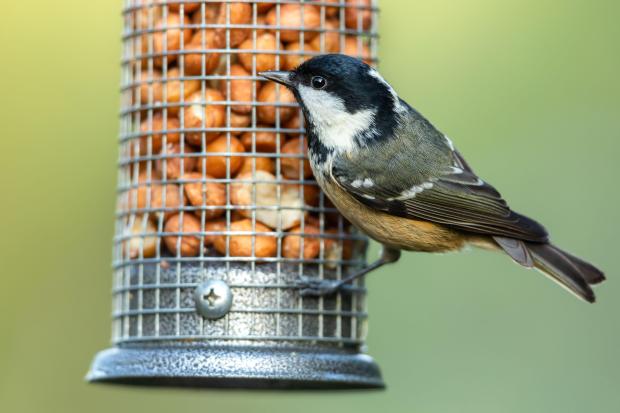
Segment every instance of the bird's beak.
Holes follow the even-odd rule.
[[[265,78],[289,87],[294,87],[293,72],[289,71],[265,71],[258,74]]]

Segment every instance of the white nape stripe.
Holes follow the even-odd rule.
[[[366,132],[370,130],[375,118],[376,114],[375,110],[368,109],[359,111],[355,113],[349,113],[346,108],[342,99],[324,90],[317,90],[301,84],[298,89],[301,99],[308,109],[310,120],[322,144],[329,149],[337,151],[348,151],[356,149],[355,138],[358,134]]]
[[[415,198],[416,194],[420,193],[426,190],[433,188],[434,184],[431,182],[425,182],[421,184],[413,186],[409,189],[402,192],[400,196],[386,199],[389,201],[399,200],[403,200]]]
[[[365,178],[363,182],[362,181],[362,186],[365,188],[369,188],[373,186],[374,186],[374,182],[369,178]]]
[[[400,112],[405,110],[404,106],[402,105],[399,97],[394,89],[376,70],[371,68],[368,73],[371,76],[375,78],[380,82],[385,85],[388,89],[393,98],[396,111]]]
[[[399,101],[399,98],[395,91],[391,86],[376,70],[371,68],[368,73],[371,76],[375,78],[380,82],[386,86],[391,94],[396,103],[397,102]]]

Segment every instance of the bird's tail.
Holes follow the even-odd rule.
[[[595,302],[595,295],[590,286],[603,282],[605,279],[604,273],[591,264],[580,259],[562,250],[550,243],[537,243],[525,242],[527,249],[531,255],[535,267],[581,299],[591,303]]]
[[[590,286],[603,282],[605,278],[604,273],[591,264],[564,251],[550,243],[539,243],[523,241],[518,239],[495,236],[493,238],[499,247],[505,252],[516,262],[525,267],[537,269],[580,298],[589,302],[595,302],[595,296]]]

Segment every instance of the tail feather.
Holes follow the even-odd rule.
[[[494,236],[493,238],[498,245],[516,262],[521,265],[527,268],[534,268],[534,262],[530,252],[524,241],[518,239],[510,238],[499,236]]]
[[[582,274],[587,282],[591,285],[595,285],[601,283],[606,279],[603,272],[591,264],[565,251],[560,250],[562,254],[571,259],[576,266],[580,269]],[[556,246],[555,248],[559,250]]]
[[[580,298],[591,303],[595,302],[595,295],[590,285],[599,283],[605,280],[604,274],[594,266],[560,249],[549,243],[539,243],[525,242],[526,245],[533,258],[535,267],[553,279],[561,285]]]

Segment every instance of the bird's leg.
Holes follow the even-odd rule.
[[[344,291],[351,282],[363,276],[368,273],[381,267],[386,264],[393,263],[399,260],[401,254],[399,249],[383,246],[381,255],[379,259],[357,272],[346,277],[340,280],[325,280],[307,277],[302,277],[297,283],[298,288],[300,288],[302,296],[325,296],[333,294],[339,291]]]

